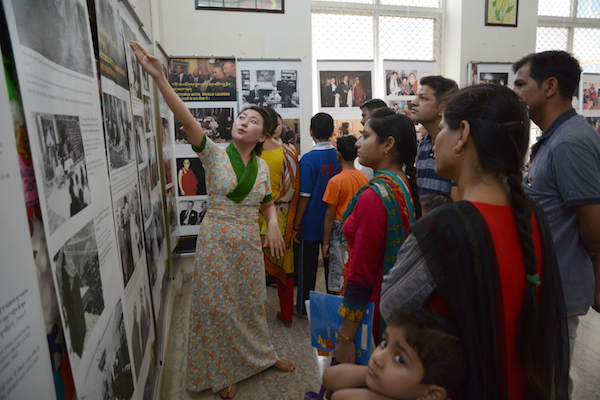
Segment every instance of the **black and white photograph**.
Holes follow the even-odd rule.
[[[265,106],[270,106],[274,108],[296,108],[300,106],[300,98],[298,88],[298,71],[290,69],[278,69],[276,70],[256,70],[254,75],[251,70],[243,70],[241,75],[249,78],[244,80],[244,85],[247,89],[242,90],[242,108],[252,105]]]
[[[53,257],[55,277],[60,295],[60,301],[65,329],[65,335],[70,338],[71,351],[81,357],[88,340],[105,306],[99,267],[99,258],[94,223],[91,221],[69,239],[65,243]],[[72,366],[75,360],[71,360]]]
[[[140,371],[145,354],[151,331],[151,307],[148,292],[146,285],[143,284],[132,293],[132,310],[131,315],[132,325],[129,337],[130,339],[133,356],[133,363],[135,371],[136,381],[139,379]]]
[[[157,264],[159,257],[158,245],[156,235],[156,230],[154,226],[154,218],[152,218],[146,229],[145,233],[146,249],[148,268],[149,273],[150,277],[151,286],[154,287],[157,277]]]
[[[133,41],[137,42],[138,40],[136,35],[132,31],[128,24],[123,19],[122,21],[123,33],[126,46],[125,47],[127,58],[127,62],[129,70],[129,89],[132,96],[142,100],[141,75],[141,66],[137,61],[132,48],[127,44]]]
[[[151,99],[149,96],[143,96],[144,110],[144,116],[145,126],[146,132],[152,132],[153,116],[152,106]]]
[[[180,212],[179,215],[179,221],[181,226],[189,226],[200,225],[206,213],[206,198],[201,200],[195,200],[179,201],[179,208]]]
[[[177,175],[179,192],[178,193],[179,196],[187,196],[204,195],[206,194],[205,171],[202,163],[199,158],[177,158]]]
[[[167,213],[169,224],[169,231],[172,235],[177,225],[176,214],[176,210],[175,195],[174,190],[172,187],[168,189],[167,188],[166,193]]]
[[[330,107],[359,107],[366,101],[372,99],[372,75],[371,71],[326,71],[319,71],[321,107],[325,108]]]
[[[154,137],[150,137],[146,139],[148,151],[148,160],[150,168],[150,184],[151,190],[154,190],[159,181],[158,159],[157,155],[156,146],[156,142]]]
[[[132,398],[134,391],[133,372],[128,347],[127,335],[124,320],[123,306],[121,300],[119,300],[96,346],[89,363],[81,375],[86,377],[85,382],[77,391],[78,398],[99,399],[119,399],[126,400]]]
[[[122,20],[115,0],[96,1],[96,17],[100,56],[99,61],[100,74],[128,91],[129,89],[127,74],[127,65],[125,51],[125,45],[123,35]]]
[[[232,141],[231,130],[234,117],[234,108],[190,108],[190,112],[202,127],[205,135],[216,143],[229,143]],[[189,144],[189,139],[182,125],[178,119],[174,117],[175,125],[175,143],[185,145]]]
[[[141,116],[133,115],[135,129],[136,145],[137,159],[138,165],[142,163],[147,160],[147,146],[143,145],[145,138],[144,117]]]
[[[128,286],[127,285],[136,268],[142,256],[144,248],[143,235],[143,224],[141,216],[141,211],[139,205],[137,184],[135,187],[113,203],[117,232],[117,240],[120,252],[124,286]]]
[[[55,231],[68,219],[74,216],[90,204],[91,198],[79,118],[75,116],[34,113],[39,143],[42,150],[41,161],[43,168],[43,179],[38,180],[39,186],[43,188],[48,213],[50,218],[47,222],[51,234]]]
[[[41,2],[37,0],[12,0],[20,44],[33,50],[55,63],[65,68],[90,77],[95,77],[95,65],[90,53],[91,43],[88,27],[89,23],[89,17],[82,2],[77,0],[57,0],[49,2]]]
[[[146,221],[150,216],[151,209],[150,208],[150,179],[149,166],[145,166],[139,170],[140,188],[140,195],[141,199],[142,207],[143,220]]]
[[[134,145],[133,138],[133,128],[131,118],[131,109],[127,101],[103,92],[103,110],[110,169],[113,171],[121,168],[135,161]]]
[[[164,244],[165,234],[164,219],[163,210],[160,198],[158,198],[153,204],[153,219],[155,232],[155,236],[157,243],[157,251],[159,255],[162,250]]]

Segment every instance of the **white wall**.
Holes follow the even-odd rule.
[[[311,25],[311,17],[310,0],[286,0],[285,5],[285,13],[281,14],[258,12],[245,12],[202,10],[195,10],[193,0],[152,0],[157,2],[157,16],[160,27],[158,37],[154,37],[170,56],[214,56],[219,57],[232,56],[236,58],[295,59],[302,59],[301,78],[302,84],[301,93],[303,116],[301,122],[301,144],[303,153],[313,148],[308,128],[312,114]]]
[[[469,62],[514,62],[526,55],[535,51],[538,0],[522,0],[518,2],[518,27],[512,27],[484,26],[485,6],[485,1],[479,0],[446,0],[446,20],[444,36],[445,56],[444,63],[442,67],[443,74],[457,81],[461,87],[467,86],[467,66]]]

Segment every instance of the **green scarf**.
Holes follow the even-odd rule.
[[[251,153],[251,158],[246,166],[233,142],[226,148],[226,152],[229,158],[236,176],[238,184],[234,190],[226,196],[237,203],[241,203],[251,191],[255,183],[258,172],[258,163],[257,158],[254,152]],[[202,152],[205,147],[207,139],[205,134],[200,146],[192,146],[192,149],[198,153]],[[263,203],[270,201],[273,197],[269,194],[262,202]]]
[[[238,184],[234,190],[227,195],[228,198],[238,203],[242,202],[247,195],[249,194],[253,187],[258,173],[258,163],[254,152],[251,153],[251,159],[246,166],[233,142],[225,149],[228,155],[237,178]]]

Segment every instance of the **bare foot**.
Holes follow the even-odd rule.
[[[291,372],[295,370],[295,366],[289,361],[278,358],[275,364],[273,365],[279,370],[285,372]]]
[[[231,399],[235,396],[236,392],[236,383],[233,384],[229,386],[230,387],[225,388],[219,392],[220,397],[223,399]]]

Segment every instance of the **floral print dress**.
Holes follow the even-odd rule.
[[[208,139],[204,148],[198,154],[205,167],[208,196],[206,215],[201,225],[196,248],[195,269],[193,276],[189,332],[188,359],[186,386],[190,391],[201,391],[209,388],[216,392],[268,368],[276,363],[277,356],[270,342],[264,306],[266,295],[264,280],[264,262],[258,223],[258,208],[271,191],[268,168],[264,160],[257,157],[258,171],[254,185],[247,196],[239,204],[227,197],[238,185],[235,172],[226,151]]]

